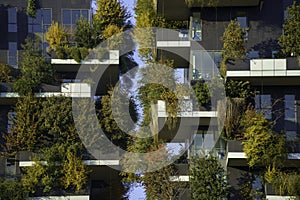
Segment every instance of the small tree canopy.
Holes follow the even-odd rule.
[[[56,52],[61,48],[67,48],[69,43],[69,37],[67,33],[63,27],[59,26],[58,22],[52,22],[51,26],[49,27],[47,32],[46,33],[46,40],[49,44],[50,50],[54,50]]]
[[[298,4],[295,0],[293,4],[293,5],[287,8],[287,17],[283,25],[283,33],[279,39],[279,45],[284,49],[282,49],[284,53],[291,54],[291,53],[295,56],[299,56],[300,54],[300,4]]]
[[[192,199],[197,200],[206,200],[225,199],[228,197],[229,191],[229,187],[226,182],[226,175],[224,169],[216,158],[211,157],[209,158],[194,158],[191,160],[190,175],[190,179],[191,193]]]
[[[247,110],[244,118],[242,122],[245,128],[244,133],[244,138],[247,140],[243,142],[244,147],[244,151],[248,159],[249,167],[258,166],[269,166],[275,164],[278,166],[280,166],[285,158],[286,154],[285,144],[285,140],[283,136],[276,133],[272,131],[270,123],[267,119],[264,118],[262,114],[255,113],[255,110]]]

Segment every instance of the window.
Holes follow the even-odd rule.
[[[17,66],[18,58],[17,42],[9,42],[8,44],[9,48],[8,53],[8,64],[12,66]]]
[[[51,9],[38,9],[36,12],[36,18],[34,18],[28,17],[28,32],[31,33],[39,33],[46,32],[51,25],[52,19],[52,13]]]
[[[16,115],[16,112],[11,112],[13,111],[9,112],[8,111],[8,116],[7,129],[7,133],[11,133],[12,129],[14,125],[13,124],[13,120]]]
[[[15,8],[8,8],[8,32],[17,32],[17,9]]]
[[[200,16],[200,12],[196,12],[194,13],[193,14],[193,15],[190,20],[191,24],[190,27],[191,25],[191,36],[192,40],[194,40],[198,41],[202,40],[202,22]]]
[[[192,51],[192,57],[193,73],[193,78],[194,80],[201,79],[209,79],[213,77],[218,73],[216,69],[217,66],[218,68],[220,64],[222,59],[222,52],[220,51],[203,51],[199,50],[201,51]]]
[[[63,9],[62,12],[62,22],[65,28],[72,30],[76,28],[76,23],[81,17],[86,19],[88,20],[89,11],[81,9],[82,10],[76,9]]]
[[[291,121],[295,122],[296,120],[296,110],[295,99],[295,95],[285,95],[285,120]]]
[[[260,95],[255,95],[255,107],[258,112],[263,114],[266,119],[272,119],[272,114],[271,109],[272,111],[271,99],[271,95],[266,94],[262,94]]]
[[[247,17],[245,16],[241,16],[243,17],[237,17],[236,21],[237,19],[237,23],[238,21],[240,23],[240,27],[243,29],[246,29],[248,27],[247,22]]]
[[[285,106],[285,114],[284,119],[286,136],[286,140],[289,141],[294,141],[296,138],[297,124],[296,122],[297,116],[295,100],[295,95],[291,94],[287,94],[286,96],[285,94],[285,102],[284,100]]]

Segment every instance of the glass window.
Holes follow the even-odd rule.
[[[76,24],[77,20],[81,19],[80,18],[80,10],[72,10],[72,24]]]
[[[43,24],[46,25],[51,25],[52,21],[51,9],[43,9],[43,14],[42,12],[43,16]]]
[[[194,80],[203,78],[206,79],[206,76],[208,80],[209,78],[207,77],[216,77],[214,76],[218,73],[216,70],[215,66],[218,67],[222,59],[222,55],[221,51],[203,51],[199,50],[201,51],[192,51],[192,62],[194,70],[194,76],[193,78]]]
[[[244,29],[248,27],[247,24],[247,17],[243,16],[244,17],[237,17],[237,22],[241,23],[240,24],[240,26],[243,30]]]
[[[88,10],[70,9],[63,9],[62,12],[62,21],[65,28],[71,30],[76,28],[76,22],[82,17],[88,19],[89,12]]]
[[[266,94],[263,94],[259,95],[255,95],[255,107],[258,112],[263,114],[266,119],[272,119],[272,114],[271,109],[272,111],[271,95]]]
[[[13,120],[16,115],[16,112],[8,112],[8,116],[7,127],[7,132],[10,133],[11,133],[12,129],[14,125],[13,124]]]
[[[285,95],[285,120],[294,121],[296,121],[296,110],[295,99],[295,95]]]
[[[8,23],[17,23],[17,9],[15,8],[8,8]]]
[[[295,141],[297,139],[297,135],[296,131],[286,131],[286,141]]]
[[[88,19],[88,10],[81,10],[81,17],[87,19]]]
[[[18,59],[17,59],[18,57],[17,42],[9,42],[8,47],[9,45],[8,56],[8,64],[12,66],[17,66]]]
[[[191,38],[194,40],[198,41],[202,40],[202,22],[200,18],[200,13],[193,13],[193,17],[191,17]]]
[[[52,20],[52,13],[51,9],[38,9],[36,12],[36,18],[34,18],[28,17],[28,32],[31,33],[35,33],[46,32],[51,24]]]
[[[62,11],[63,15],[62,14],[63,19],[62,20],[63,24],[71,24],[71,10],[64,10]]]
[[[8,8],[8,32],[17,32],[17,9],[15,8]]]

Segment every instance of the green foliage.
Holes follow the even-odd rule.
[[[80,144],[76,144],[69,146],[65,144],[58,144],[58,143],[48,148],[44,148],[41,152],[41,158],[34,158],[35,163],[32,167],[25,168],[24,173],[22,180],[23,185],[33,194],[35,193],[37,188],[42,188],[45,193],[49,192],[55,189],[73,188],[77,191],[82,189],[82,188],[87,182],[87,177],[89,172],[82,162],[81,156],[78,153],[80,152],[81,148]]]
[[[69,48],[68,47],[66,54],[67,52],[68,57],[73,59],[77,62],[79,63],[87,57],[89,53],[88,49],[84,47],[80,47],[80,48],[74,46]]]
[[[21,95],[25,95],[31,93],[35,91],[40,83],[48,83],[53,82],[54,78],[54,71],[51,65],[47,62],[45,57],[44,57],[40,48],[40,42],[37,40],[34,41],[26,38],[26,43],[22,46],[23,50],[22,59],[19,63],[20,70],[21,76],[14,84],[14,90]]]
[[[245,53],[244,41],[242,35],[242,30],[240,27],[240,26],[239,22],[236,21],[232,19],[226,28],[222,38],[223,42],[224,42],[223,47],[223,57],[225,60],[230,59],[239,59],[244,57]]]
[[[246,52],[246,50],[244,46],[244,42],[242,30],[240,27],[240,25],[237,21],[233,20],[232,19],[226,28],[224,33],[221,39],[223,40],[222,56],[223,58],[220,68],[221,72],[221,74],[224,78],[226,75],[226,63],[228,59],[239,59],[243,58]]]
[[[145,186],[147,197],[148,200],[158,199],[163,200],[168,200],[174,198],[176,198],[176,194],[178,193],[178,189],[184,187],[183,183],[173,182],[170,180],[170,176],[174,176],[175,174],[175,170],[173,165],[171,165],[164,167],[154,172],[149,173],[145,173],[144,177],[142,179]]]
[[[179,106],[178,105],[178,100],[176,95],[170,88],[176,89],[176,84],[174,75],[172,67],[173,63],[167,60],[166,66],[170,67],[164,67],[160,68],[154,66],[159,65],[160,60],[157,64],[157,62],[149,63],[147,67],[143,68],[140,73],[147,74],[147,79],[142,79],[140,84],[144,85],[139,89],[139,97],[143,106],[144,119],[143,124],[148,124],[150,121],[150,111],[151,103],[155,103],[159,100],[164,100],[166,103],[166,107],[168,115],[168,119],[167,123],[170,127],[176,123],[176,120]],[[153,82],[152,84],[147,83],[147,80]],[[165,77],[162,80],[161,77]],[[168,85],[168,88],[164,87]]]
[[[283,25],[283,33],[279,39],[279,45],[283,48],[283,52],[287,54],[291,54],[291,53],[295,56],[299,56],[300,54],[300,4],[295,1],[294,1],[293,5],[287,8],[287,17]]]
[[[128,141],[129,139],[130,141],[130,136],[126,133],[120,129],[116,121],[131,130],[134,127],[129,127],[129,123],[127,118],[122,108],[127,109],[128,109],[128,105],[126,105],[126,100],[124,103],[124,99],[121,99],[119,95],[114,95],[113,97],[113,92],[114,91],[110,90],[107,95],[102,96],[101,101],[101,107],[99,110],[99,121],[102,128],[102,129],[109,139],[115,144],[123,148],[124,149],[126,149]],[[117,105],[121,108],[116,111],[115,115],[113,115],[112,110],[112,105]]]
[[[231,98],[243,98],[246,100],[250,100],[252,97],[253,99],[254,93],[252,89],[251,91],[251,86],[249,81],[241,81],[227,80],[225,84],[226,93],[226,97],[227,96]]]
[[[26,13],[29,17],[34,18],[36,17],[37,1],[38,0],[28,0],[27,5],[27,9]]]
[[[96,42],[93,33],[94,35],[95,30],[94,30],[92,25],[89,23],[87,19],[81,18],[76,22],[77,29],[76,27],[75,34],[75,42],[76,42],[78,47],[84,47],[89,49],[94,47],[96,44]]]
[[[224,129],[222,133],[222,134],[224,138],[229,140],[236,139],[243,139],[243,134],[244,128],[241,123],[241,121],[243,118],[246,108],[245,100],[242,98],[227,98],[226,105],[226,113],[220,113],[219,116],[225,118],[224,123]]]
[[[11,68],[10,66],[6,64],[0,63],[0,82],[10,82],[12,77],[11,76]]]
[[[97,44],[103,40],[102,31],[104,31],[110,25],[114,25],[120,28],[124,28],[128,25],[126,21],[130,16],[125,7],[121,5],[120,1],[114,0],[96,0],[97,6],[97,10],[94,16],[93,17],[93,27],[96,32],[95,33],[96,37],[94,38],[98,38]]]
[[[300,185],[300,176],[299,172],[295,171],[287,171],[289,170],[283,171],[279,170],[274,168],[275,167],[268,167],[265,173],[265,179],[266,179],[268,183],[272,184],[273,187],[278,195],[283,196],[287,195],[288,196],[295,196],[297,200],[300,196],[300,191],[299,193]]]
[[[150,61],[156,59],[156,50],[153,48],[149,48],[151,47],[155,47],[156,40],[154,32],[150,29],[153,27],[165,27],[165,19],[162,17],[157,15],[155,10],[153,1],[151,0],[138,0],[135,8],[136,18],[136,28],[134,31],[134,36],[139,46],[139,54],[140,58],[146,61]]]
[[[16,114],[15,118],[11,119],[14,125],[12,130],[10,134],[6,138],[6,147],[9,152],[14,152],[22,150],[30,150],[30,151],[35,149],[35,144],[38,142],[40,135],[38,132],[38,128],[39,114],[41,108],[41,104],[40,100],[31,96],[25,96],[25,97],[18,99],[15,110]]]
[[[191,162],[190,173],[190,179],[191,193],[192,199],[198,200],[202,200],[219,199],[227,198],[229,193],[229,187],[227,184],[225,176],[226,176],[224,169],[216,158],[211,157],[209,158],[192,158]]]
[[[0,192],[1,190],[0,196],[0,200],[26,200],[27,198],[27,193],[28,193],[20,182],[13,180],[15,181],[11,181],[1,180],[0,183]]]
[[[262,114],[258,114],[253,110],[247,110],[244,118],[242,122],[245,128],[244,134],[244,138],[247,140],[242,143],[244,146],[244,151],[247,157],[249,166],[251,167],[258,166],[269,166],[275,164],[277,166],[281,166],[286,155],[285,143],[285,139],[283,136],[276,133],[272,131],[270,123],[267,119],[264,118]]]
[[[25,168],[25,174],[23,174],[22,179],[22,184],[26,189],[27,190],[31,193],[35,193],[36,189],[36,187],[39,183],[40,180],[42,176],[45,172],[42,163],[34,159],[35,163],[33,166]]]
[[[71,145],[72,144],[80,141],[74,125],[72,114],[72,103],[70,98],[60,97],[52,97],[44,99],[40,99],[30,96],[26,96],[18,100],[15,110],[17,116],[13,119],[14,125],[12,131],[6,138],[6,145],[9,152],[14,152],[22,150],[37,151],[42,148],[46,147],[50,147],[54,144],[58,143]]]
[[[207,85],[207,83],[203,81],[198,81],[193,87],[193,89],[195,93],[196,97],[198,101],[198,105],[201,106],[205,105],[210,104],[210,96],[209,91]]]
[[[54,20],[46,33],[46,40],[49,44],[49,50],[59,51],[58,55],[59,53],[59,56],[62,50],[67,48],[69,44],[69,36],[65,29],[61,26],[59,26],[58,22],[54,22]]]
[[[69,148],[67,151],[66,160],[64,161],[63,170],[64,177],[62,178],[65,188],[74,187],[75,187],[76,191],[80,190],[87,184],[88,180],[88,175],[90,171],[88,170],[87,166],[83,164],[83,162],[81,158],[78,154],[77,150],[73,148]]]

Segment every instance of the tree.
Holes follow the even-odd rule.
[[[129,25],[127,21],[130,16],[125,7],[121,5],[120,1],[114,0],[96,0],[97,6],[97,10],[94,16],[93,17],[93,21],[92,26],[94,31],[93,36],[94,40],[96,38],[95,45],[101,44],[99,43],[104,40],[102,33],[109,25],[114,25],[120,28],[120,29],[124,29]]]
[[[0,64],[0,82],[10,82],[11,80],[11,67],[5,64],[1,63]]]
[[[71,145],[80,141],[79,137],[76,131],[72,115],[72,102],[70,98],[64,97],[51,97],[44,99],[35,98],[32,96],[26,96],[18,100],[15,110],[16,114],[15,118],[13,119],[14,127],[6,139],[6,143],[7,149],[11,152],[23,150],[38,152],[41,148],[50,147],[54,144],[58,143]]]
[[[221,39],[223,40],[222,56],[223,58],[221,65],[221,73],[224,77],[226,74],[226,63],[228,59],[240,59],[244,57],[246,51],[244,46],[244,42],[242,30],[238,21],[233,20],[232,19],[226,28],[224,33]]]
[[[0,192],[1,190],[0,196],[0,200],[26,200],[27,198],[28,193],[25,189],[23,185],[19,182],[15,180],[13,181],[1,180],[0,183]]]
[[[84,47],[89,49],[95,47],[93,46],[97,45],[96,40],[96,38],[94,38],[94,27],[89,23],[87,19],[81,18],[76,22],[77,29],[76,27],[75,34],[75,40],[77,44],[78,47]]]
[[[26,13],[29,17],[34,18],[36,17],[37,1],[38,0],[28,0],[27,5],[27,9]]]
[[[57,143],[48,148],[45,148],[42,150],[39,158],[35,158],[32,160],[36,163],[33,166],[25,168],[22,180],[23,185],[33,194],[40,189],[45,193],[56,190],[71,189],[78,191],[84,187],[87,182],[87,178],[89,171],[85,165],[82,162],[81,156],[77,153],[81,152],[81,145],[79,144],[68,145],[64,144],[59,144]]]
[[[206,82],[200,80],[200,81],[197,82],[193,87],[193,89],[195,93],[196,97],[198,101],[198,105],[200,106],[204,106],[210,104],[210,96],[208,88]]]
[[[99,116],[99,121],[102,128],[102,129],[108,138],[115,144],[120,147],[124,149],[126,149],[129,140],[131,139],[129,135],[123,130],[119,127],[119,124],[117,124],[116,120],[125,127],[126,127],[128,131],[130,131],[134,128],[130,122],[127,120],[132,120],[126,118],[129,117],[125,115],[123,109],[129,109],[128,106],[124,100],[118,95],[112,95],[114,94],[112,90],[110,90],[109,92],[108,90],[108,95],[104,95],[101,99],[100,102]],[[113,115],[112,110],[112,105],[117,105],[121,107],[117,108],[116,109],[115,115]],[[133,115],[136,115],[134,109],[133,111]]]
[[[34,98],[31,94],[18,99],[15,109],[16,115],[11,119],[13,122],[13,127],[10,133],[5,137],[6,141],[5,145],[8,152],[13,153],[18,151],[27,150],[32,151],[36,150],[36,145],[40,139],[41,135],[39,133],[38,128],[40,124],[39,118],[39,114],[41,110],[41,103],[40,99]]]
[[[49,27],[47,32],[46,33],[46,40],[49,44],[50,49],[49,50],[49,51],[53,50],[59,58],[63,58],[65,53],[65,51],[69,44],[69,36],[65,29],[63,27],[59,26],[58,22],[52,22],[51,26]]]
[[[272,131],[270,122],[264,118],[262,114],[258,114],[253,110],[247,110],[243,119],[242,123],[245,128],[243,133],[246,140],[242,143],[244,146],[244,151],[247,157],[249,166],[251,167],[256,166],[273,166],[274,164],[280,168],[286,156],[285,139],[283,136],[276,133]]]
[[[295,0],[293,4],[293,5],[287,8],[287,17],[283,25],[283,34],[280,36],[279,41],[279,45],[283,48],[282,51],[287,54],[291,54],[295,56],[299,56],[300,54],[300,4],[298,4]]]
[[[229,187],[226,182],[226,175],[224,169],[216,158],[211,157],[209,158],[194,158],[191,160],[190,175],[190,183],[191,189],[192,199],[198,200],[202,200],[219,199],[227,198],[229,193]]]
[[[40,48],[40,41],[36,39],[37,40],[32,40],[27,38],[24,45],[22,45],[23,50],[22,59],[19,63],[20,70],[21,76],[13,85],[15,90],[21,95],[26,95],[35,91],[36,91],[40,83],[50,83],[54,81],[54,71],[52,66],[47,62],[45,57],[44,57]]]
[[[88,179],[88,175],[90,171],[86,168],[88,167],[84,165],[80,154],[82,152],[78,152],[78,148],[74,144],[73,147],[69,148],[67,151],[66,159],[63,164],[63,172],[64,176],[63,181],[65,189],[66,188],[73,187],[78,191],[82,189],[87,183]]]
[[[130,16],[125,7],[121,5],[120,1],[114,0],[96,0],[97,6],[97,10],[94,16],[94,20],[96,21],[98,27],[101,32],[106,29],[108,25],[114,25],[120,28],[124,28],[127,24],[126,23],[127,20]]]

